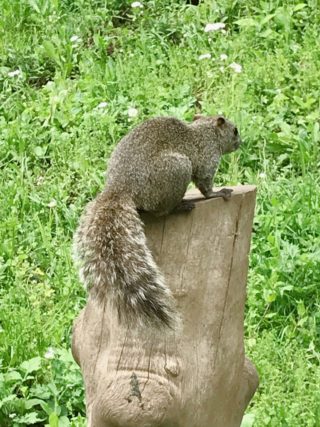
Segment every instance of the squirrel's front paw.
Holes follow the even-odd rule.
[[[225,200],[229,200],[231,197],[232,189],[223,188],[223,189],[214,192],[212,190],[206,193],[205,192],[205,197],[208,198],[216,198],[221,197]]]
[[[222,189],[217,193],[220,193],[221,197],[223,197],[224,200],[229,200],[231,197],[231,193],[234,191],[231,189],[224,188]]]

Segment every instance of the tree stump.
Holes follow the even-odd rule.
[[[74,324],[72,351],[75,359],[80,366],[84,377],[88,423],[89,427],[239,427],[244,412],[258,385],[258,377],[254,365],[244,356],[243,329],[249,249],[255,202],[255,186],[239,186],[233,188],[231,199],[227,202],[220,198],[204,200],[195,189],[187,193],[186,198],[196,200],[196,208],[191,212],[156,218],[148,215],[143,216],[148,244],[174,295],[182,325],[175,331],[160,331],[129,325],[119,325],[115,314],[106,302],[103,307],[90,298]]]

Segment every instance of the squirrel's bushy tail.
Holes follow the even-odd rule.
[[[119,196],[106,190],[89,203],[82,217],[74,239],[74,253],[76,261],[80,264],[80,277],[92,294],[100,300],[108,299],[116,307],[120,321],[150,323],[172,327],[175,319],[175,312],[173,306],[173,298],[169,290],[165,285],[161,274],[157,267],[147,246],[142,222],[130,197]]]

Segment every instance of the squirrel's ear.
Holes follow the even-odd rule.
[[[222,116],[218,116],[216,119],[216,123],[218,127],[219,127],[225,124],[226,121],[224,117]]]
[[[194,121],[204,118],[204,116],[200,114],[195,114],[194,118],[193,116],[193,121]]]

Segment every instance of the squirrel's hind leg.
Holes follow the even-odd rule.
[[[151,168],[152,172],[149,177],[150,184],[140,197],[136,204],[138,209],[152,213],[157,216],[160,216],[168,214],[181,204],[184,195],[191,180],[192,172],[192,166],[190,161],[187,156],[177,153],[167,152],[161,154],[161,157],[156,159]],[[186,210],[190,210],[190,207],[185,206]]]
[[[181,200],[181,202],[173,209],[172,213],[178,213],[189,212],[195,208],[195,203],[190,200]]]

